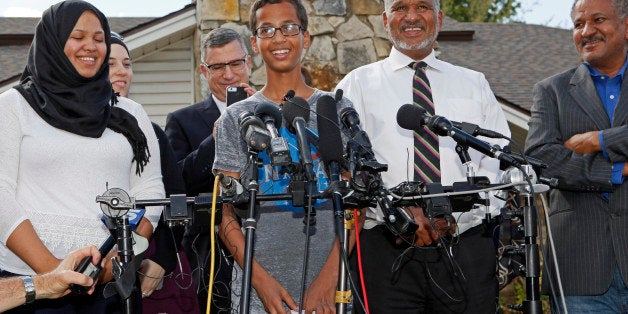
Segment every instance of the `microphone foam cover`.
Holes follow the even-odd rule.
[[[288,124],[293,125],[293,122],[296,117],[302,117],[306,122],[309,121],[310,109],[309,103],[304,99],[300,97],[294,97],[285,101],[282,106],[282,112],[283,116],[288,123]]]
[[[255,111],[255,115],[263,119],[264,116],[268,116],[272,118],[275,125],[276,129],[280,129],[282,122],[282,115],[278,107],[274,104],[266,102],[265,103],[261,103],[256,106]]]
[[[399,126],[405,129],[412,130],[416,130],[420,129],[424,125],[423,118],[426,113],[425,109],[419,107],[415,105],[409,104],[403,104],[399,109],[397,113],[397,122]]]
[[[341,133],[338,124],[339,121],[337,109],[337,103],[334,98],[328,95],[325,95],[318,99],[316,108],[317,120],[317,125],[319,136],[319,151],[324,162],[327,163],[331,161],[339,162],[342,158],[343,148]]]

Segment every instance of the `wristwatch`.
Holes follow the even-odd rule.
[[[24,303],[28,304],[34,302],[36,298],[36,293],[34,283],[32,277],[28,276],[22,276],[19,278],[23,281],[26,294],[25,299],[26,297],[26,302]]]

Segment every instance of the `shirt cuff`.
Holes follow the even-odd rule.
[[[625,162],[617,162],[613,164],[611,176],[611,183],[616,185],[620,185],[624,183],[624,178],[622,173],[624,166]]]
[[[604,158],[606,158],[608,159],[609,157],[605,147],[604,140],[604,132],[602,129],[599,133],[599,139],[600,147],[601,147]]]

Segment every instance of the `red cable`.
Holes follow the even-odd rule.
[[[363,296],[363,300],[365,308],[366,313],[369,314],[370,312],[367,296],[362,265],[361,244],[358,227],[359,223],[357,222],[359,221],[358,210],[354,208],[354,227],[356,236],[355,237],[357,253],[358,263],[359,279],[360,277],[361,288]]]

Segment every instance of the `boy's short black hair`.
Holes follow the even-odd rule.
[[[300,0],[256,0],[251,6],[250,10],[249,23],[250,30],[254,33],[257,25],[257,21],[256,12],[261,8],[267,4],[276,4],[280,3],[285,2],[291,3],[295,8],[297,13],[297,17],[299,18],[301,25],[303,31],[306,31],[308,26],[308,19],[306,10]]]

